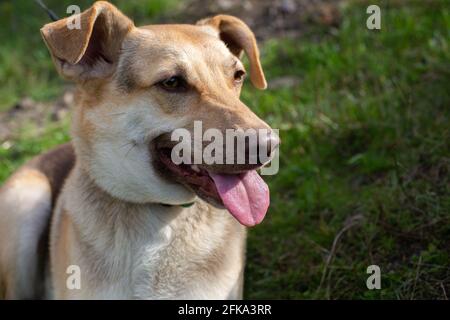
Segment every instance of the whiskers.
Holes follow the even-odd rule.
[[[134,148],[138,145],[136,140],[132,140],[126,143],[119,147],[121,148],[121,149],[126,147],[129,146],[129,147],[126,153],[125,152],[125,156],[126,158],[133,149]]]

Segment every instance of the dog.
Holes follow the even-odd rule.
[[[136,27],[131,20],[110,3],[99,0],[84,12],[45,25],[40,31],[59,74],[77,85],[76,104],[72,115],[71,142],[39,155],[21,167],[5,182],[0,191],[0,297],[8,299],[241,299],[243,294],[243,276],[245,260],[246,227],[260,223],[267,210],[269,193],[267,186],[256,172],[264,163],[177,165],[169,159],[174,146],[170,133],[180,127],[192,132],[195,121],[201,121],[204,128],[217,128],[221,133],[230,128],[269,130],[270,135],[255,142],[268,144],[270,158],[279,144],[279,138],[269,126],[240,101],[240,93],[246,72],[240,58],[245,52],[250,64],[249,78],[256,88],[265,89],[267,85],[260,62],[255,36],[244,22],[234,16],[220,15],[204,19],[193,25],[155,25]]]

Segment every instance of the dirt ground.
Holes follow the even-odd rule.
[[[183,4],[183,8],[170,19],[176,18],[187,17],[188,21],[192,23],[205,17],[224,12],[228,14],[237,16],[245,21],[255,33],[258,39],[262,40],[274,37],[296,37],[302,34],[313,26],[318,24],[333,27],[338,27],[341,17],[339,12],[339,5],[344,1],[340,0],[217,0],[213,1],[189,0]]]

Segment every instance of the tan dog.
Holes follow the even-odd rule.
[[[239,100],[241,88],[245,72],[239,57],[244,50],[250,60],[250,80],[260,90],[266,87],[254,35],[242,21],[234,17],[222,15],[200,21],[197,25],[155,25],[137,28],[133,22],[109,3],[100,1],[79,15],[81,29],[68,29],[68,18],[45,25],[41,32],[60,74],[77,83],[78,95],[72,123],[72,142],[35,158],[17,171],[0,190],[0,297],[13,298],[104,299],[234,299],[242,297],[246,232],[242,224],[250,226],[261,222],[268,205],[268,189],[254,170],[261,165],[201,165],[197,168],[172,163],[167,156],[173,146],[169,134],[178,127],[192,130],[194,121],[201,120],[204,127],[223,129],[232,128],[270,128]],[[81,273],[80,289],[67,286],[71,266],[78,266]],[[223,189],[227,183],[235,183],[234,195],[227,194]],[[272,134],[268,138],[272,151],[278,144],[278,138]]]

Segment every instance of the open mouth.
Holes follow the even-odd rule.
[[[237,173],[224,173],[208,170],[208,166],[183,164],[178,165],[171,161],[171,148],[165,147],[156,149],[162,172],[193,190],[199,196],[206,201],[218,207],[224,207],[242,224],[246,226],[253,226],[259,224],[264,218],[270,203],[269,190],[267,185],[255,170],[249,170]]]

